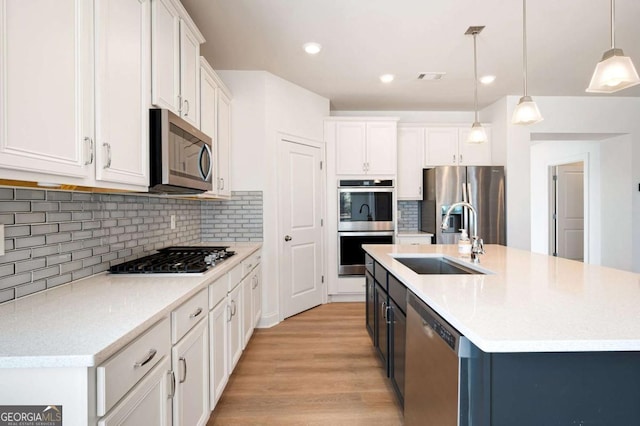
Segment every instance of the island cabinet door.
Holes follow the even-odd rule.
[[[390,369],[390,377],[396,394],[401,405],[404,404],[405,363],[406,327],[406,316],[391,298],[389,304],[390,307],[388,315],[391,323],[390,328],[391,333],[389,345],[390,349],[389,361]]]
[[[389,308],[388,303],[388,295],[380,285],[376,282],[375,289],[375,299],[376,315],[374,316],[375,324],[375,334],[376,348],[385,369],[387,376],[389,376],[389,369],[388,362],[389,358],[388,333],[388,312]]]
[[[375,294],[375,282],[373,277],[367,270],[365,274],[366,284],[366,328],[371,338],[374,345],[376,344],[374,329],[375,327],[374,318],[376,310],[375,307],[374,292]]]

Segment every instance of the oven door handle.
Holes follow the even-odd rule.
[[[339,237],[344,236],[392,236],[395,234],[394,231],[339,231],[338,234]]]

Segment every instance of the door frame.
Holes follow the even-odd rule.
[[[278,310],[279,320],[281,322],[285,319],[284,312],[285,299],[282,285],[280,281],[283,276],[284,240],[280,238],[284,233],[284,225],[282,219],[282,213],[280,209],[282,197],[280,189],[280,182],[282,178],[282,172],[284,169],[282,162],[282,152],[284,148],[284,143],[294,143],[320,149],[320,155],[323,166],[320,175],[320,190],[321,212],[323,223],[323,229],[326,225],[326,162],[326,143],[309,139],[281,132],[277,132],[277,139],[276,186],[276,194],[277,198],[276,209],[278,217],[277,225],[277,238],[280,239],[277,245],[278,300],[279,306]],[[328,301],[326,261],[326,241],[324,228],[320,234],[321,271],[324,277],[323,285],[324,289],[322,296],[322,304],[326,304]]]
[[[583,208],[584,221],[583,234],[584,239],[583,254],[584,258],[583,263],[588,264],[590,261],[590,197],[589,199],[591,175],[590,177],[590,170],[589,153],[580,153],[580,154],[553,161],[547,164],[548,170],[548,213],[548,254],[553,256],[553,244],[556,238],[553,234],[554,221],[552,219],[553,209],[556,202],[553,191],[554,185],[553,179],[554,171],[558,166],[569,164],[583,162],[583,197],[584,201]]]

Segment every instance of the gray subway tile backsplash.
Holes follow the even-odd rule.
[[[5,255],[0,257],[0,303],[60,285],[107,270],[111,265],[143,256],[170,245],[185,245],[206,241],[262,241],[263,226],[262,191],[234,191],[231,200],[211,201],[184,200],[141,195],[88,193],[0,187],[0,223],[5,225]],[[176,230],[170,230],[170,215],[176,215]]]
[[[401,232],[413,232],[418,231],[419,225],[419,201],[398,201],[398,210],[400,214],[400,218],[398,220],[398,230]]]

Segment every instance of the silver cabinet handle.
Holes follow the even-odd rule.
[[[157,352],[158,351],[154,349],[150,349],[148,353],[145,357],[145,358],[141,360],[134,363],[134,368],[139,368],[145,365],[151,361],[155,356]]]
[[[185,382],[187,377],[187,363],[185,358],[180,356],[179,361],[183,364],[183,368],[184,374],[183,378],[179,380],[179,382],[180,384]]]
[[[175,373],[171,370],[167,372],[171,377],[171,391],[169,395],[168,394],[168,399],[172,399],[173,398],[175,394],[176,386]]]
[[[422,195],[422,188],[420,185],[418,189],[418,194],[421,195]]]
[[[381,306],[381,313],[384,319],[386,320],[386,302],[383,302]]]
[[[253,264],[248,264],[247,266],[249,270],[251,270],[253,266]]]
[[[460,153],[459,158],[460,163],[463,163],[463,155],[461,154]]]
[[[92,164],[94,160],[94,143],[93,139],[89,137],[85,137],[84,140],[85,144],[89,142],[89,155],[90,153],[89,159],[83,164],[87,165]]]
[[[188,116],[189,110],[190,110],[189,106],[189,102],[186,98],[184,101],[184,102],[186,105],[186,112],[184,112],[184,115],[185,117]]]
[[[387,324],[391,324],[390,317],[389,319],[388,311],[392,309],[391,308],[390,306],[387,306],[385,310],[385,316],[386,322]]]
[[[225,187],[225,182],[224,178],[220,178],[221,184],[221,188],[219,188],[223,190]]]
[[[231,309],[231,308],[228,304],[227,307],[227,311],[228,315],[227,318],[227,322],[231,322],[232,317],[233,315]]]
[[[292,240],[292,237],[288,235],[287,234],[284,238],[285,242],[286,240],[287,242]]]
[[[234,316],[235,316],[237,312],[237,308],[236,301],[234,300],[232,300],[231,303],[233,307],[232,306],[232,311],[231,315]]]
[[[181,114],[182,114],[182,107],[183,103],[182,100],[182,96],[178,94],[177,99],[178,113]]]
[[[103,168],[106,169],[111,167],[112,158],[111,151],[111,147],[109,143],[103,143],[103,147],[105,147],[107,152],[107,161]]]
[[[456,163],[456,156],[454,153],[453,157],[453,161],[451,162]]]
[[[189,316],[190,319],[198,317],[202,312],[203,310],[200,306],[198,309],[191,314]]]

